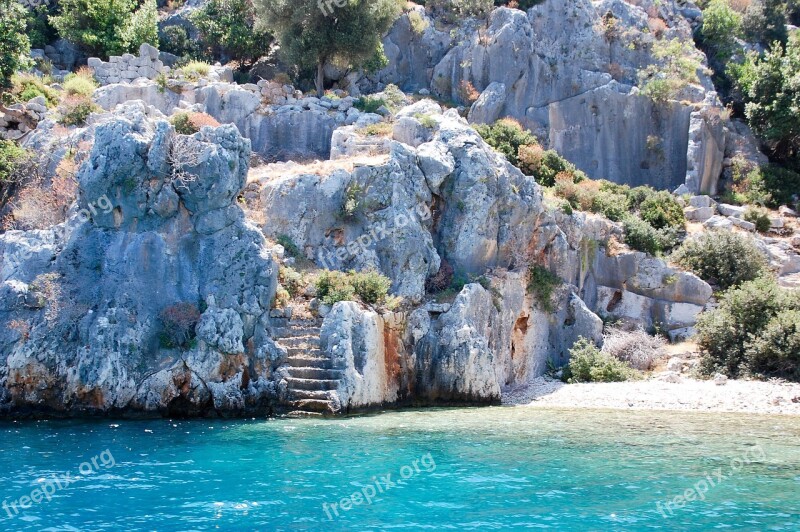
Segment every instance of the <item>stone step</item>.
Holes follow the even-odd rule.
[[[278,339],[282,346],[289,348],[294,347],[313,347],[318,348],[320,345],[320,341],[319,336],[296,336],[294,337],[286,337]]]
[[[277,340],[288,338],[319,338],[320,333],[320,329],[314,328],[290,328],[278,327],[271,329],[272,337]]]
[[[289,373],[292,378],[326,380],[338,380],[342,374],[341,370],[333,369],[325,369],[313,367],[289,367],[288,369]]]
[[[287,381],[289,389],[294,390],[308,390],[312,391],[327,390],[333,390],[338,387],[339,381],[331,379],[311,379],[293,378],[289,377]]]
[[[333,369],[333,362],[331,359],[324,357],[305,356],[305,353],[290,353],[286,363],[293,367],[310,367],[322,369]]]
[[[312,412],[318,412],[324,414],[331,414],[335,413],[335,410],[333,402],[328,400],[314,399],[300,399],[298,400],[290,401],[290,403],[296,410]]]
[[[281,346],[285,348],[289,357],[323,358],[326,358],[323,352],[319,348],[309,347],[284,347],[281,341]]]
[[[300,400],[309,399],[329,401],[333,400],[336,392],[333,390],[315,390],[293,389],[289,388],[290,395],[293,400]]]

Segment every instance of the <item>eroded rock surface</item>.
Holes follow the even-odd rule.
[[[274,396],[271,364],[265,358],[264,322],[276,288],[276,267],[265,249],[262,235],[246,222],[235,198],[245,184],[250,146],[231,125],[206,130],[191,137],[177,136],[166,120],[151,120],[140,102],[95,126],[95,142],[89,158],[80,170],[78,207],[91,214],[82,216],[75,209],[65,224],[45,231],[8,232],[0,236],[3,278],[0,312],[5,326],[0,334],[3,400],[0,410],[5,413],[102,413],[126,411],[202,415],[211,412],[234,414],[267,407]],[[161,313],[175,304],[190,304],[199,314],[198,336],[180,350],[165,339],[175,334]]]

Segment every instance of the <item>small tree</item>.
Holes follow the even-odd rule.
[[[159,43],[158,32],[158,14],[156,0],[144,0],[140,7],[133,13],[125,27],[123,33],[123,40],[128,52],[135,52],[144,43],[157,47]]]
[[[397,0],[255,0],[256,12],[260,24],[278,38],[281,46],[280,50],[287,60],[303,69],[316,67],[316,87],[318,95],[322,97],[324,90],[324,65],[329,62],[357,68],[376,55],[381,48],[381,38],[401,12],[403,1]]]
[[[800,85],[797,80],[797,73],[800,69],[800,35],[795,31],[785,47],[776,41],[770,50],[761,58],[751,52],[744,64],[730,69],[733,78],[746,103],[745,110],[749,124],[756,134],[767,142],[774,156],[785,161],[792,161],[800,152],[800,115],[797,111],[800,106]]]
[[[27,67],[28,63],[27,57],[30,51],[30,41],[25,33],[26,25],[26,17],[24,9],[20,4],[13,0],[0,0],[0,89],[10,86],[10,79],[15,71]]]
[[[110,55],[119,55],[127,51],[129,45],[125,41],[125,32],[135,8],[135,0],[60,0],[61,15],[50,17],[50,22],[57,30],[60,36],[81,46],[90,53],[106,57]]]
[[[212,55],[218,56],[222,53],[228,54],[231,58],[241,61],[245,64],[250,65],[268,52],[272,39],[268,32],[261,28],[254,29],[256,16],[253,0],[211,0],[192,14],[191,19],[200,32],[202,44],[211,50]]]
[[[719,58],[726,61],[736,49],[736,38],[742,31],[742,17],[730,7],[728,0],[711,0],[708,5],[703,11],[703,22],[701,31],[703,39],[714,48]]]

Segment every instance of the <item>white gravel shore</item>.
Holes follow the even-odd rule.
[[[541,376],[527,385],[503,391],[502,404],[536,407],[600,408],[619,409],[701,411],[800,415],[800,384],[775,381],[768,382],[741,380],[730,380],[721,385],[715,384],[713,380],[701,381],[684,377],[674,383],[652,378],[648,380],[606,383],[567,384]]]

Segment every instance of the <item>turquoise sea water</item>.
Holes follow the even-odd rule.
[[[719,527],[746,530],[800,530],[800,420],[791,417],[533,409],[495,407],[478,409],[407,411],[335,420],[169,421],[53,421],[0,423],[0,530],[388,530],[392,529],[469,530],[547,529],[560,530],[705,530]],[[49,502],[42,492],[22,510],[20,500],[37,489],[52,491]],[[67,472],[73,481],[59,489],[54,476],[64,484]]]

